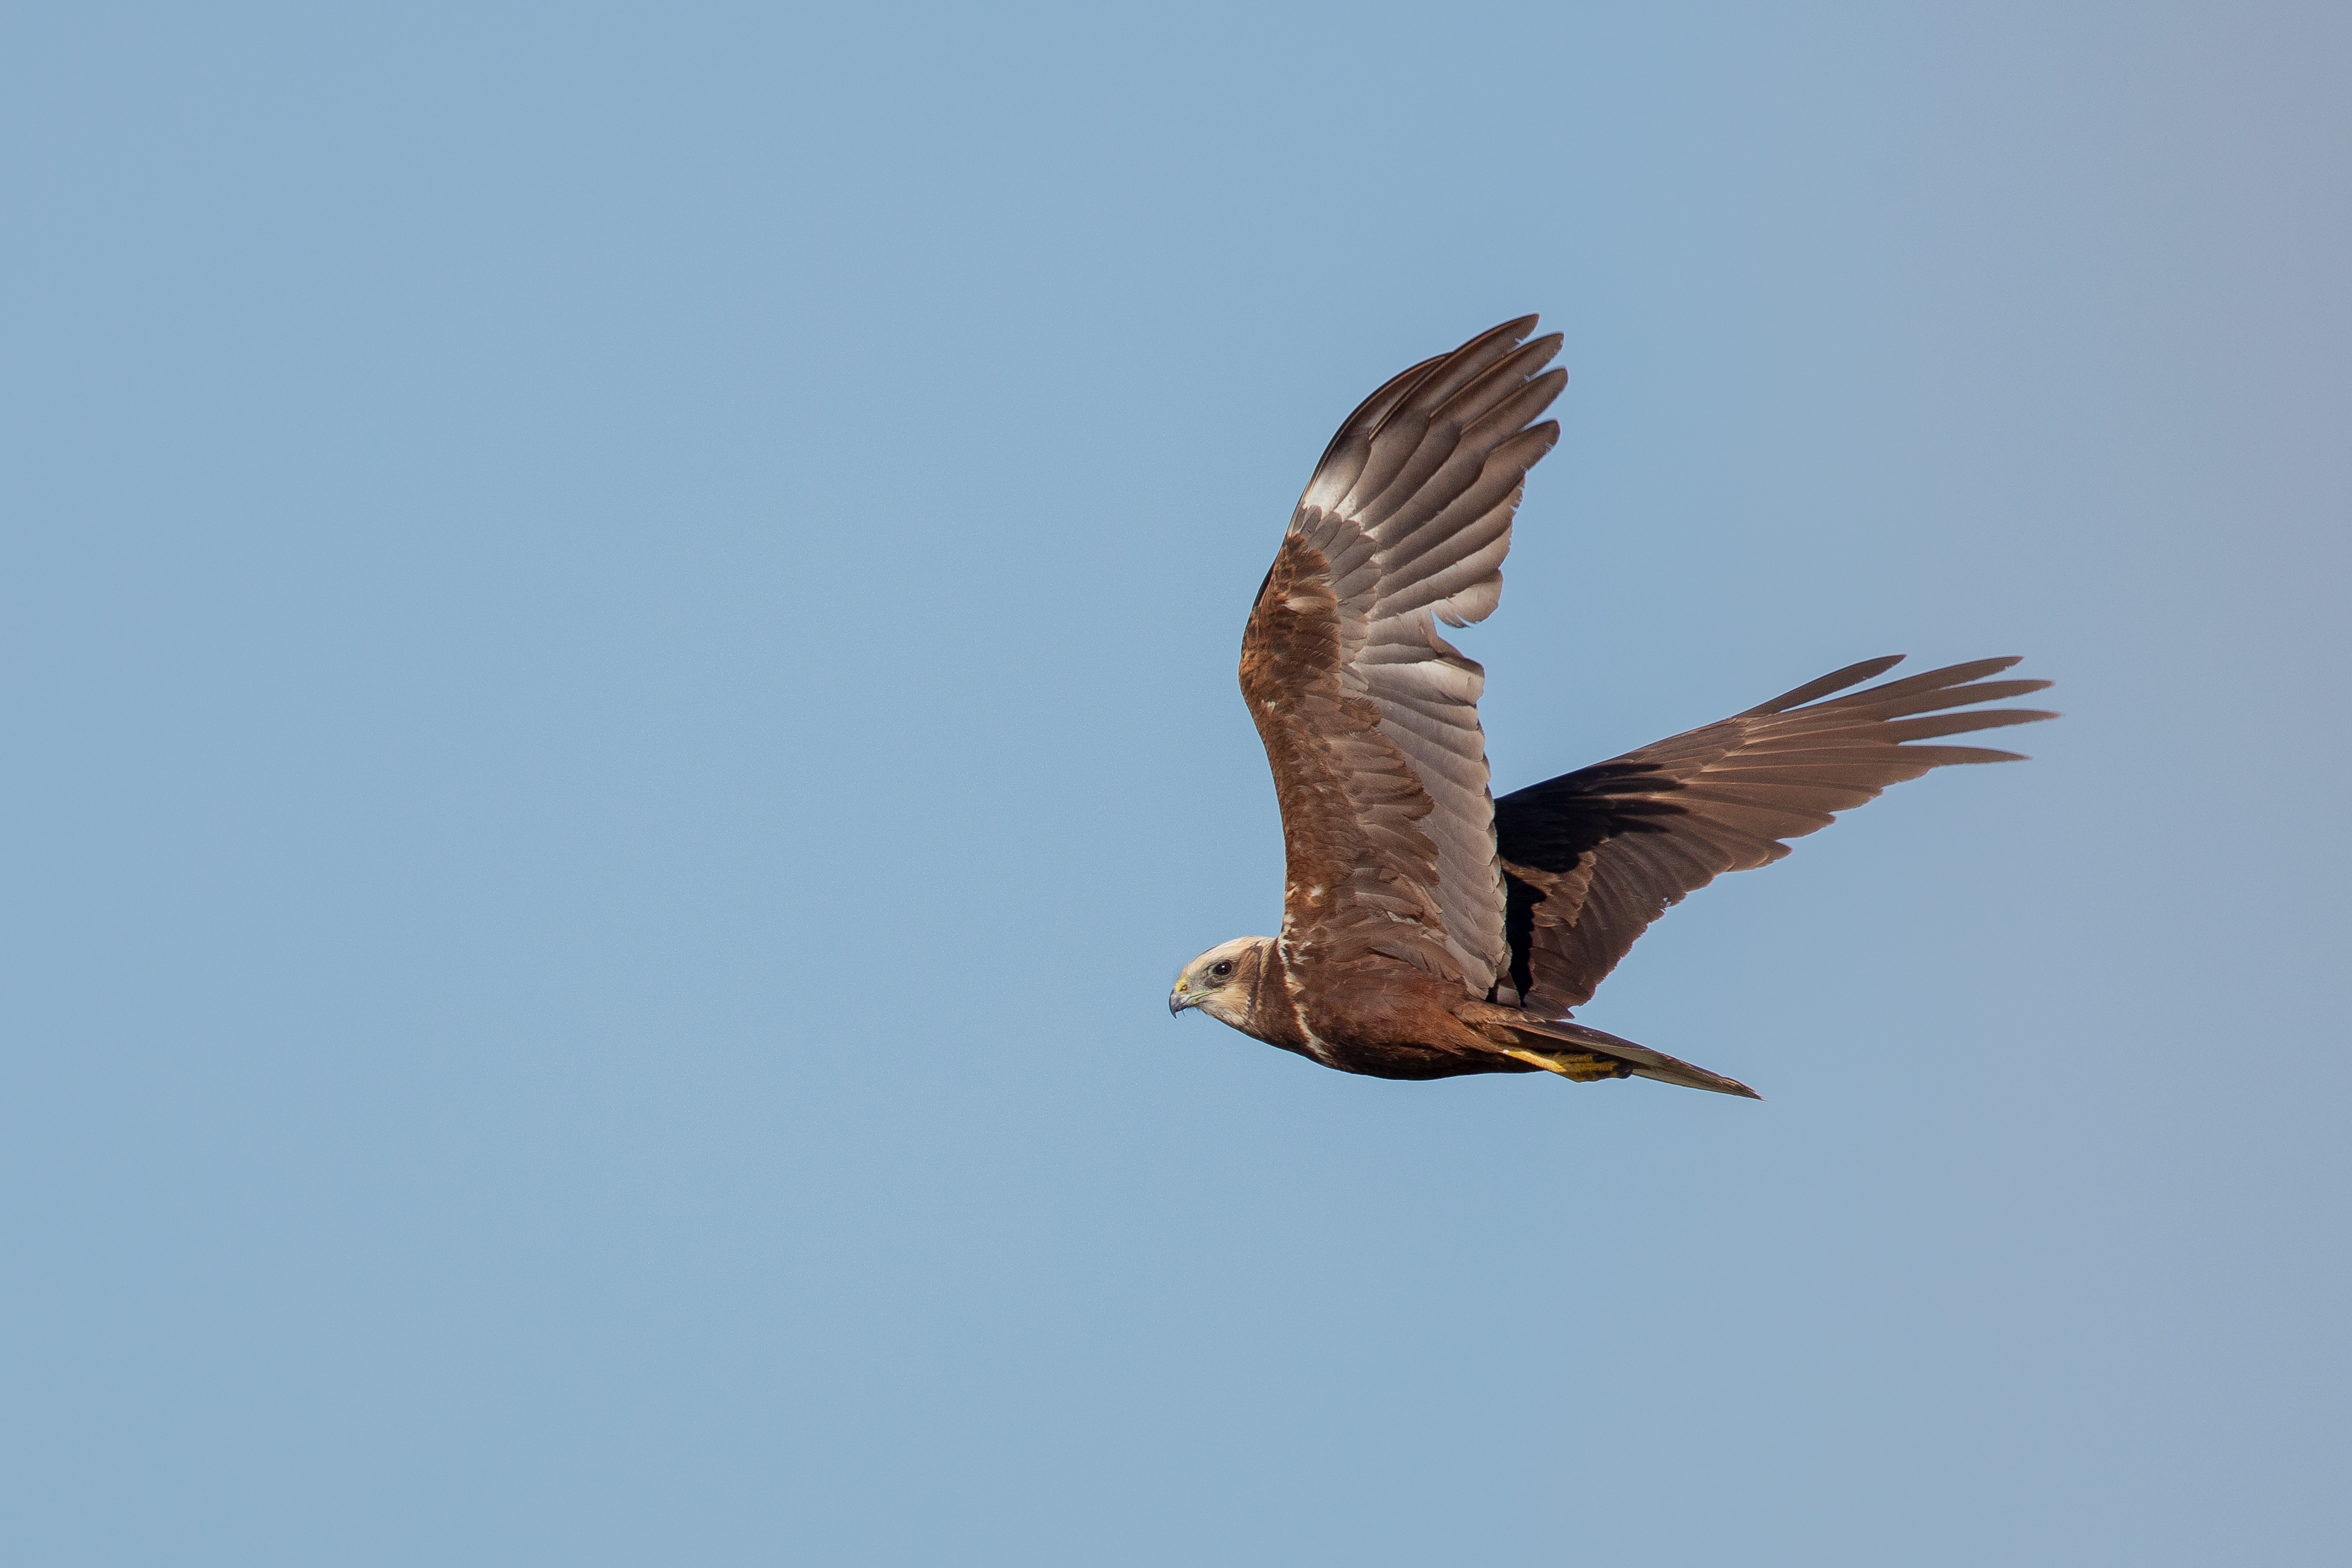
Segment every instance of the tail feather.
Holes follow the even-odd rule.
[[[1567,1042],[1624,1060],[1634,1075],[1670,1084],[1758,1100],[1763,1098],[1747,1084],[1596,1029],[1568,1021],[1546,1020],[1534,1024],[1515,1022],[1513,1026],[1533,1034]]]
[[[1457,1016],[1500,1047],[1508,1047],[1521,1037],[1574,1045],[1582,1052],[1601,1054],[1626,1064],[1632,1075],[1684,1087],[1759,1100],[1763,1097],[1743,1083],[1640,1045],[1567,1019],[1549,1018],[1497,1005],[1473,1002],[1456,1008]]]

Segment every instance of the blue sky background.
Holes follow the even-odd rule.
[[[0,1182],[0,1506],[16,1560],[47,1564],[780,1563],[2322,1564],[2351,1533],[2344,918],[2352,15],[2329,5],[628,8],[19,5],[0,25],[1,717],[7,737]],[[1460,640],[1486,665],[1496,783],[1508,788],[1695,725],[1863,656],[2027,654],[2067,718],[2026,733],[2032,764],[1937,773],[1669,915],[1583,1016],[1759,1085],[1762,1105],[1633,1083],[1360,1081],[1162,1010],[1179,962],[1279,918],[1279,824],[1232,672],[1242,616],[1309,465],[1339,416],[1393,370],[1530,309],[1567,333],[1563,443],[1533,479],[1499,615]]]

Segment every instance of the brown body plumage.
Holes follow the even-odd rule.
[[[1525,473],[1558,439],[1556,422],[1535,423],[1563,385],[1557,334],[1527,342],[1534,317],[1502,325],[1391,380],[1349,416],[1316,468],[1257,597],[1244,637],[1240,682],[1272,766],[1286,840],[1283,934],[1225,942],[1188,964],[1171,996],[1171,1012],[1196,1006],[1248,1035],[1342,1070],[1402,1079],[1546,1069],[1578,1080],[1633,1075],[1735,1094],[1753,1094],[1736,1081],[1572,1022],[1570,1016],[1663,910],[1722,872],[1760,866],[1885,785],[1948,763],[2014,760],[2014,752],[1916,742],[2052,716],[2035,710],[1948,710],[2045,688],[2047,681],[1987,679],[2016,660],[1982,660],[1837,696],[1899,662],[1892,657],[1854,665],[1729,719],[1493,801],[1476,711],[1484,672],[1436,633],[1491,613]]]

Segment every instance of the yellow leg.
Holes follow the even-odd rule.
[[[1587,1082],[1631,1076],[1630,1065],[1613,1058],[1591,1053],[1564,1052],[1547,1054],[1522,1047],[1507,1047],[1503,1054],[1580,1082]]]

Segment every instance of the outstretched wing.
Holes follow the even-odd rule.
[[[1486,763],[1475,710],[1484,671],[1438,636],[1433,618],[1455,626],[1484,618],[1495,606],[1524,474],[1558,439],[1557,423],[1530,424],[1557,396],[1566,373],[1543,369],[1560,346],[1558,334],[1522,343],[1537,321],[1532,316],[1504,324],[1395,378],[1360,406],[1335,436],[1307,488],[1255,603],[1244,639],[1240,682],[1269,756],[1284,819],[1287,859],[1285,935],[1294,960],[1357,961],[1373,953],[1405,961],[1484,997],[1509,963]]]
[[[2001,658],[1958,665],[1831,699],[1832,694],[1885,672],[1901,660],[1896,655],[1848,667],[1733,717],[1505,796],[1495,804],[1499,848],[1508,884],[1511,982],[1528,1009],[1554,1014],[1584,1003],[1651,922],[1671,905],[1725,872],[1762,866],[1789,853],[1785,840],[1812,832],[1894,784],[1941,765],[2019,760],[2018,753],[1974,747],[1906,743],[2054,717],[2040,710],[1945,710],[2043,689],[2048,680],[1985,680],[2019,661]]]

